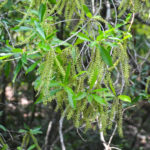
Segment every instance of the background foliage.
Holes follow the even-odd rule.
[[[99,1],[95,0],[68,0],[43,0],[39,1],[31,0],[2,0],[0,3],[0,65],[1,80],[0,91],[1,95],[0,104],[0,141],[2,149],[39,149],[76,149],[105,149],[109,147],[113,148],[128,149],[149,149],[150,145],[149,128],[148,124],[149,120],[149,108],[150,58],[150,35],[149,20],[150,14],[149,10],[150,6],[149,0],[124,0],[120,1],[116,0]],[[112,142],[111,137],[114,137]]]

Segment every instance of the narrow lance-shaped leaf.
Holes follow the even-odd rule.
[[[17,26],[13,28],[10,29],[17,32],[22,31],[27,31],[34,30],[32,28],[25,26],[18,26],[20,27]]]
[[[24,129],[21,129],[17,132],[22,133],[26,133],[28,131]]]
[[[92,95],[88,95],[87,98],[88,102],[91,103],[93,99],[93,96]]]
[[[112,60],[112,58],[109,53],[106,49],[103,48],[105,47],[103,47],[99,45],[98,44],[99,51],[100,49],[100,54],[103,60],[108,66],[112,66],[113,65]]]
[[[65,86],[64,89],[67,93],[68,95],[68,97],[69,103],[72,108],[76,108],[76,102],[73,98],[74,93],[71,88]]]
[[[56,0],[47,0],[52,4],[56,4]]]
[[[8,78],[9,75],[11,71],[11,63],[9,62],[7,62],[4,67],[4,72],[6,77]]]
[[[76,75],[72,77],[75,78],[79,77],[79,76],[84,74],[88,72],[86,71],[81,71]]]
[[[32,139],[34,144],[35,144],[37,150],[41,150],[41,149],[37,141],[37,140],[34,135],[30,132],[29,133]]]
[[[35,69],[39,62],[38,60],[37,62],[36,62],[29,67],[26,71],[26,75],[27,74]]]
[[[45,34],[39,23],[36,21],[34,21],[36,28],[36,30],[41,37],[45,40],[46,38]]]
[[[133,14],[129,13],[126,18],[125,23],[128,23],[132,15]]]
[[[69,78],[70,74],[71,64],[70,62],[67,67],[66,73],[64,81],[64,83],[68,83]]]
[[[91,91],[94,92],[106,92],[107,91],[108,93],[108,89],[106,88],[100,88],[102,89],[96,89]]]
[[[131,98],[129,96],[125,95],[119,95],[118,98],[123,101],[127,102],[131,102]]]
[[[13,48],[11,51],[14,53],[22,53],[23,51],[23,49],[17,48]]]
[[[43,20],[46,9],[46,4],[41,3],[43,4],[40,5],[39,12],[39,19],[41,23]]]
[[[52,96],[56,94],[57,92],[61,91],[61,88],[57,89],[55,89],[50,91],[50,96]]]
[[[12,53],[1,53],[0,56],[0,60],[7,58],[13,55]]]
[[[22,65],[22,61],[20,59],[16,67],[14,72],[13,83],[14,83],[17,76],[21,69]]]
[[[101,104],[106,105],[107,105],[107,102],[105,101],[106,100],[101,97],[97,95],[94,94],[92,95],[95,101]]]
[[[41,127],[40,126],[33,129],[30,129],[30,132],[35,135],[38,134],[42,134]]]
[[[76,99],[74,100],[80,100],[86,97],[86,93],[84,92],[80,92],[72,98]]]
[[[89,9],[86,5],[83,5],[83,9],[87,16],[87,17],[92,18],[92,15]]]
[[[0,129],[4,130],[2,131],[7,131],[7,130],[4,126],[0,124]]]
[[[25,53],[23,53],[21,59],[23,64],[27,64],[27,54]]]
[[[80,32],[80,33],[77,34],[77,38],[78,37],[82,40],[87,41],[91,41],[89,37],[86,35]]]
[[[35,149],[35,144],[33,145],[32,145],[26,150],[31,150]]]

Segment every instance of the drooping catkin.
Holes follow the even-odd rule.
[[[122,116],[123,118],[122,114],[123,116],[122,111],[122,103],[120,101],[120,104],[118,106],[118,123],[117,121],[118,127],[118,132],[121,137],[123,137],[123,133],[122,124]]]

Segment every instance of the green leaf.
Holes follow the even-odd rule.
[[[38,17],[38,10],[32,9],[30,9],[31,14],[32,14]]]
[[[57,87],[61,86],[61,83],[59,82],[54,82],[56,81],[52,82],[51,82],[49,86],[50,87]]]
[[[35,135],[38,134],[42,134],[42,131],[40,131],[41,129],[41,127],[37,127],[33,129],[30,129],[30,132]]]
[[[29,133],[32,139],[34,144],[35,144],[37,150],[41,150],[41,149],[35,136],[30,132]]]
[[[36,62],[29,67],[26,71],[26,75],[27,74],[35,69],[38,64],[40,61],[38,61]]]
[[[97,41],[94,41],[92,42],[88,45],[92,48],[96,46],[97,45]]]
[[[45,34],[39,23],[36,21],[34,21],[36,28],[36,30],[43,39],[45,40],[46,38]]]
[[[88,97],[87,98],[89,103],[91,103],[93,99],[93,96],[92,95],[88,95]]]
[[[45,97],[41,94],[40,95],[36,100],[34,103],[35,104],[43,103],[44,100],[41,98]]]
[[[83,9],[87,16],[87,17],[92,18],[92,15],[89,9],[86,5],[83,5]]]
[[[5,66],[4,67],[4,72],[6,77],[8,78],[9,75],[11,71],[11,63],[10,62],[6,62]]]
[[[7,130],[4,126],[0,124],[0,129],[4,130],[2,131],[7,131]]]
[[[136,96],[132,101],[133,104],[136,103],[141,100],[141,97],[140,96]]]
[[[21,129],[17,132],[22,133],[26,133],[27,131],[28,130]]]
[[[132,36],[128,31],[123,38],[123,40],[125,40],[129,38],[132,38]]]
[[[113,94],[109,92],[105,92],[103,95],[105,96],[103,97],[114,97],[114,95]]]
[[[88,36],[80,32],[81,33],[76,34],[78,35],[76,36],[82,40],[87,41],[91,41]]]
[[[40,49],[46,51],[50,51],[50,45],[43,41],[38,44],[38,45]]]
[[[53,37],[52,41],[51,42],[52,47],[53,46],[58,45],[61,44],[59,45],[70,46],[70,44],[61,40],[56,37]]]
[[[34,145],[36,144],[32,145],[26,150],[31,150],[35,148],[36,146]]]
[[[86,13],[90,12],[89,8],[85,5],[83,5],[83,9]]]
[[[102,89],[97,89],[91,91],[93,92],[105,92],[109,90],[106,88],[100,88]]]
[[[115,42],[102,42],[106,45],[112,47],[117,47],[119,45]]]
[[[84,42],[85,41],[78,38],[74,44],[75,46],[80,44]]]
[[[19,28],[18,26],[10,29],[17,32],[22,31],[27,31],[34,30],[32,28],[24,26],[20,26]]]
[[[68,97],[69,103],[72,108],[76,108],[76,102],[73,98],[74,93],[71,88],[65,86],[64,89],[67,93],[68,95]]]
[[[19,72],[20,72],[22,65],[22,61],[20,59],[15,69],[14,74],[13,81],[12,79],[13,83],[14,83]]]
[[[107,105],[107,102],[105,101],[106,100],[101,97],[97,95],[93,94],[92,95],[95,101],[101,104],[106,105]]]
[[[55,89],[50,91],[50,96],[53,96],[54,95],[61,90],[60,87],[59,89]]]
[[[9,53],[1,53],[0,56],[0,60],[7,58],[15,54]]]
[[[21,150],[23,149],[19,146],[18,148],[17,146],[17,150]]]
[[[96,37],[96,41],[100,41],[104,39],[105,38],[103,33],[101,34],[100,34]]]
[[[56,0],[47,0],[52,4],[56,4]]]
[[[86,17],[92,18],[92,14],[89,12],[85,14],[88,16]]]
[[[7,144],[3,144],[3,146],[1,150],[8,150],[8,145]]]
[[[67,67],[66,73],[64,81],[64,83],[68,83],[69,78],[70,74],[71,64],[70,62]]]
[[[86,97],[87,94],[84,92],[80,92],[72,98],[76,99],[74,100],[80,100]]]
[[[39,19],[41,23],[43,20],[46,9],[46,4],[41,4],[39,10]]]
[[[112,59],[112,58],[109,53],[106,49],[103,48],[105,47],[100,46],[99,44],[98,47],[100,51],[101,56],[104,62],[109,66],[113,66]]]
[[[133,14],[129,13],[126,18],[125,23],[128,23],[132,15]]]
[[[121,41],[122,40],[117,37],[108,37],[108,39],[115,40],[121,42]],[[108,44],[111,42],[105,42],[105,43],[110,45],[111,47],[111,44]],[[113,46],[113,45],[112,44],[112,46]]]
[[[14,53],[22,53],[23,51],[23,49],[17,48],[13,48],[12,51]]]
[[[87,73],[87,71],[81,71],[76,75],[72,77],[75,78],[76,78],[81,75],[85,73]]]
[[[37,54],[33,54],[26,56],[31,59],[41,58],[41,54],[39,53],[35,53]]]
[[[125,95],[119,95],[118,98],[123,101],[128,102],[132,103],[131,102],[131,98],[129,96]]]
[[[21,59],[21,60],[23,64],[27,64],[27,54],[25,53],[23,53]]]
[[[45,38],[48,40],[52,39],[56,34],[57,32],[57,30],[55,30]]]

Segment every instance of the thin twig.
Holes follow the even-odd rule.
[[[102,7],[102,0],[100,0],[99,5],[99,7],[94,15],[95,17],[97,15]]]
[[[48,144],[48,138],[52,127],[52,123],[54,122],[50,121],[47,129],[45,140],[45,150],[46,150],[46,148]]]
[[[111,143],[116,131],[117,127],[117,123],[116,122],[115,128],[113,130],[111,137],[109,139],[108,145],[110,146]]]
[[[51,143],[50,150],[53,150],[54,145],[59,141],[60,137],[58,136],[52,144]],[[71,126],[65,130],[64,131],[63,133],[65,134],[72,130],[74,127],[75,126]]]
[[[131,108],[137,107],[135,106],[137,105],[133,105],[128,107],[124,109],[123,108],[122,114],[127,110]]]
[[[129,28],[128,27],[128,32],[129,32],[131,28],[134,21],[135,16],[135,12],[134,14],[133,12],[131,22]]]
[[[110,150],[110,149],[107,144],[105,140],[104,135],[102,129],[102,124],[97,118],[97,121],[100,132],[99,131],[100,136],[100,140],[102,143],[105,149],[106,150]]]
[[[79,30],[71,36],[59,44],[51,47],[54,48],[55,48],[59,46],[64,44],[70,40],[74,37],[85,28],[88,23],[87,21],[80,30]]]
[[[93,15],[95,11],[95,3],[94,5],[95,1],[96,0],[91,0],[92,6],[92,11]]]
[[[7,22],[3,22],[5,30],[7,31],[10,41],[13,47],[14,47],[13,39],[12,38],[10,33],[8,29],[8,27],[6,23]]]
[[[117,10],[115,5],[114,0],[111,0],[114,8],[115,14],[115,26],[116,26],[118,18],[117,14]]]
[[[119,148],[115,147],[111,147],[111,149],[122,150]]]
[[[66,148],[64,142],[63,134],[62,130],[64,118],[67,111],[67,108],[66,108],[61,117],[59,121],[59,133],[61,145],[62,150],[66,150]]]
[[[106,22],[107,20],[108,22],[111,17],[111,13],[110,4],[108,0],[106,2],[106,9],[107,7],[106,14]]]
[[[77,132],[82,141],[87,142],[87,140],[85,140],[82,136],[79,131],[79,129],[77,129]]]

